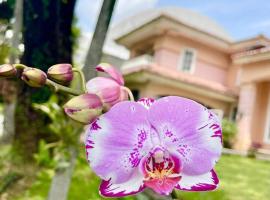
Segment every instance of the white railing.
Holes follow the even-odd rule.
[[[122,70],[123,69],[131,68],[143,65],[147,65],[153,63],[153,56],[151,56],[146,54],[144,55],[140,55],[142,56],[135,57],[124,62],[122,66]]]

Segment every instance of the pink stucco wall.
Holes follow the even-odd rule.
[[[160,65],[168,68],[172,68],[179,71],[179,69],[177,69],[181,63],[181,57],[183,52],[185,48],[189,48],[194,49],[196,53],[195,68],[193,73],[194,75],[205,79],[210,80],[227,85],[228,75],[228,71],[230,64],[230,59],[228,54],[218,51],[212,48],[209,48],[204,45],[197,42],[192,41],[188,39],[171,36],[164,36],[156,39],[154,49],[155,47],[154,62]]]
[[[195,71],[194,70],[194,75],[205,79],[210,80],[226,85],[227,83],[227,76],[228,74],[226,69],[218,67],[210,63],[206,62],[202,60],[197,59]]]
[[[160,48],[155,51],[154,58],[155,63],[160,64],[158,65],[162,66],[173,69],[177,70],[176,69],[178,64],[179,58],[179,54],[176,52],[172,50],[164,48]]]

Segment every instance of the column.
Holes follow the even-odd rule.
[[[236,138],[236,142],[234,146],[235,149],[245,151],[249,149],[251,144],[251,134],[253,122],[253,115],[255,107],[257,90],[256,83],[248,83],[241,85],[240,90],[238,108],[238,113],[237,122],[238,132]]]

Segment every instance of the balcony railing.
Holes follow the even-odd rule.
[[[145,54],[146,55],[143,55],[136,57],[133,58],[128,60],[129,61],[124,62],[122,66],[122,69],[126,69],[135,67],[139,66],[146,65],[153,63],[153,56]]]

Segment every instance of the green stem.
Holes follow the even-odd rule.
[[[85,92],[77,90],[67,87],[64,86],[54,82],[48,79],[46,81],[46,85],[50,86],[54,88],[55,92],[60,91],[71,94],[71,95],[75,95],[75,96],[83,94]]]
[[[134,97],[130,89],[126,87],[123,86],[122,88],[127,92],[129,97],[130,101],[135,101],[134,98]]]
[[[77,72],[79,74],[81,81],[81,87],[84,91],[85,93],[86,91],[86,84],[85,77],[83,73],[80,69],[74,68],[72,68],[73,73],[74,72]]]
[[[13,66],[17,69],[23,69],[28,68],[28,66],[21,64],[13,64]]]
[[[171,194],[171,198],[174,200],[177,199],[177,194],[175,190],[173,190]]]

